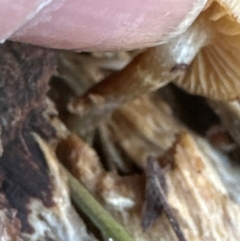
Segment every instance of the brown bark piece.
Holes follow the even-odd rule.
[[[4,146],[10,141],[14,139],[23,128],[23,126],[27,124],[37,131],[42,130],[37,126],[44,120],[41,120],[41,113],[46,107],[45,98],[48,88],[48,84],[50,77],[55,71],[55,59],[53,53],[47,50],[29,45],[10,42],[7,42],[0,46],[0,108],[0,124],[2,128],[2,141]]]
[[[48,88],[48,82],[51,76],[55,71],[55,61],[54,54],[48,50],[24,44],[20,44],[11,42],[7,42],[0,46],[0,53],[1,57],[0,62],[0,123],[2,130],[3,155],[0,159],[0,165],[3,172],[2,191],[5,194],[10,206],[17,210],[17,217],[21,220],[23,232],[33,232],[34,230],[28,222],[28,215],[30,211],[27,206],[28,202],[32,197],[40,199],[44,204],[49,207],[53,204],[51,190],[51,182],[46,164],[42,154],[30,133],[34,131],[46,138],[52,137],[54,132],[52,128],[43,117],[42,113],[46,107],[46,95]]]

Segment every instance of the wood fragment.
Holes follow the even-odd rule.
[[[107,121],[104,124],[109,131],[112,142],[117,141],[118,144],[135,163],[144,169],[146,166],[146,161],[149,155],[161,156],[174,142],[177,134],[185,130],[185,127],[181,125],[175,117],[173,112],[165,101],[161,97],[156,102],[151,95],[145,95],[123,106],[112,114],[111,118]]]
[[[163,171],[159,165],[158,164],[156,158],[149,156],[147,162],[147,167],[146,172],[147,176],[145,192],[145,202],[143,212],[143,216],[142,225],[144,232],[162,213],[164,208],[163,205],[164,200],[162,200],[166,197],[163,197],[162,192],[166,193],[166,182]]]
[[[165,173],[166,184],[168,188],[168,195],[167,202],[171,209],[173,214],[178,221],[180,227],[186,240],[206,241],[219,240],[228,240],[230,236],[232,241],[238,241],[240,237],[240,233],[238,230],[239,216],[240,208],[230,198],[224,186],[214,168],[214,163],[220,158],[213,148],[203,140],[204,144],[194,140],[196,138],[187,134],[180,135],[175,144],[167,154],[169,156],[171,152],[175,163],[175,167]],[[95,194],[107,210],[125,227],[135,240],[145,241],[149,240],[156,241],[160,238],[165,241],[175,241],[179,240],[173,230],[173,226],[178,230],[178,226],[174,222],[172,227],[166,215],[161,215],[144,233],[141,224],[142,210],[144,203],[144,177],[138,175],[125,177],[121,177],[113,173],[106,173],[106,175],[95,181],[96,185],[93,190],[100,190]],[[127,200],[132,201],[131,205],[127,205]],[[93,187],[89,186],[90,192]],[[125,204],[120,207],[120,203]],[[85,177],[78,176],[81,179]]]
[[[186,240],[178,222],[177,221],[167,201],[166,194],[166,182],[163,171],[159,165],[156,158],[150,156],[147,161],[147,178],[146,193],[146,197],[145,195],[146,201],[144,215],[142,223],[143,229],[146,230],[156,218],[158,218],[162,211],[165,213],[174,230],[179,241],[186,241]]]
[[[209,101],[210,105],[212,106],[215,111],[219,116],[223,125],[229,132],[233,139],[240,145],[240,105],[239,101],[234,101],[230,102],[224,101]]]
[[[21,230],[21,221],[16,217],[17,213],[17,210],[13,209],[10,207],[4,194],[4,193],[1,192],[0,195],[0,236],[2,240],[21,241],[23,241],[21,237],[20,238]]]
[[[101,232],[105,240],[112,239],[116,241],[133,241],[129,234],[124,230],[124,228],[119,225],[93,197],[82,185],[78,180],[71,175],[71,173],[66,170],[63,173],[68,176],[69,187],[71,191],[71,195],[78,208],[88,216]],[[54,160],[54,168],[62,168],[56,161],[57,159],[53,151],[46,142],[39,137],[35,135],[35,137],[45,156],[47,160],[51,161]]]

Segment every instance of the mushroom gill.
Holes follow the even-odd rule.
[[[240,36],[240,18],[236,15],[237,11],[239,16],[240,6],[240,1],[209,1],[204,11],[199,16],[194,23],[206,37],[206,40],[203,46],[197,54],[191,64],[186,74],[183,78],[178,78],[175,82],[179,87],[183,88],[189,92],[200,95],[203,95],[210,98],[220,100],[233,100],[240,97]]]

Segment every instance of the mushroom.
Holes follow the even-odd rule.
[[[199,49],[197,54],[191,64],[189,70],[183,78],[179,78],[175,82],[178,86],[194,94],[202,95],[217,100],[233,100],[240,97],[240,74],[239,70],[240,64],[240,18],[238,17],[240,10],[240,1],[228,1],[210,1],[207,5],[205,11],[203,11],[195,21],[194,25],[198,28],[197,32],[201,33],[201,37],[205,39]],[[192,32],[193,36],[196,33]]]
[[[123,70],[112,75],[94,86],[86,93],[82,96],[75,98],[69,103],[68,108],[71,113],[80,114],[84,127],[86,122],[98,124],[103,119],[123,104],[149,92],[154,91],[172,81],[182,88],[194,94],[201,95],[218,100],[232,100],[240,97],[240,72],[237,71],[240,64],[240,25],[239,11],[240,13],[240,2],[237,0],[209,0],[202,11],[186,30],[173,37],[156,47],[148,49],[143,53],[139,55],[127,66]]]

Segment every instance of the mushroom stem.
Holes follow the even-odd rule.
[[[162,87],[178,77],[183,77],[186,71],[188,66],[204,44],[206,44],[208,36],[204,21],[196,21],[185,33],[172,39],[169,43],[163,44],[157,47],[151,48],[138,56],[126,67],[121,71],[114,74],[94,86],[85,94],[72,100],[68,106],[69,112],[81,115],[81,121],[80,125],[86,130],[86,126],[91,129],[94,129],[102,119],[104,119],[115,110],[127,102],[129,102],[140,96],[156,90]]]

